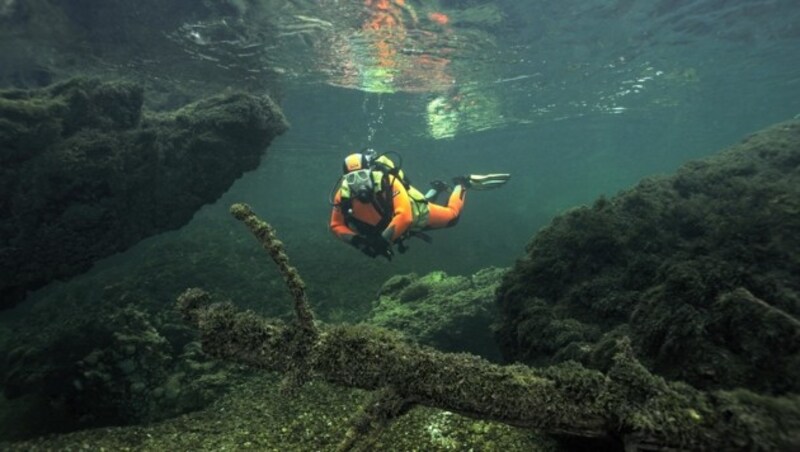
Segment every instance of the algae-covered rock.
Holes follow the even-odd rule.
[[[25,297],[26,292],[58,279],[72,276],[87,270],[96,259],[124,250],[143,238],[183,226],[202,205],[216,200],[244,172],[256,168],[270,141],[288,127],[278,107],[268,98],[234,93],[202,100],[171,113],[155,114],[142,111],[143,89],[131,83],[76,79],[43,89],[30,91],[0,91],[0,301],[0,308],[8,308]]]
[[[234,389],[205,409],[160,422],[143,425],[84,430],[60,435],[53,435],[12,443],[0,441],[0,449],[10,451],[53,450],[71,450],[89,447],[93,450],[235,450],[326,451],[335,450],[344,429],[365,398],[364,391],[343,388],[318,381],[312,381],[288,395],[280,390],[280,374],[262,373],[237,384]],[[396,422],[385,432],[375,450],[395,451],[424,450],[429,451],[462,450],[550,451],[559,450],[553,441],[529,431],[500,424],[476,420],[443,411],[419,407]]]
[[[542,365],[571,359],[604,369],[609,367],[611,345],[621,336],[630,335],[641,360],[656,372],[671,379],[686,381],[700,388],[746,388],[769,393],[797,392],[800,388],[800,285],[800,121],[784,123],[749,137],[741,143],[713,157],[684,165],[674,176],[648,179],[610,199],[601,198],[590,207],[581,207],[561,215],[532,239],[523,258],[507,273],[497,295],[503,321],[496,337],[506,359]]]
[[[494,320],[494,293],[505,269],[487,268],[469,277],[461,276],[449,276],[442,272],[433,272],[421,277],[414,274],[393,276],[383,286],[366,323],[400,331],[413,340],[447,351],[465,351],[491,358],[498,358],[493,342],[490,326]]]
[[[19,405],[29,412],[47,413],[49,424],[41,424],[32,419],[14,419],[16,433],[2,432],[15,437],[101,426],[152,422],[204,407],[222,394],[238,377],[232,366],[212,360],[204,354],[190,331],[171,312],[159,315],[148,314],[131,304],[120,307],[103,304],[89,312],[81,312],[67,305],[60,314],[49,310],[38,310],[29,316],[26,324],[18,326],[14,332],[15,341],[0,342],[0,350],[5,358],[1,376],[4,397],[10,401],[23,400]],[[120,304],[132,300],[119,299]]]

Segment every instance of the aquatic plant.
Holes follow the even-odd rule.
[[[366,449],[390,422],[408,412],[413,406],[422,405],[569,437],[591,438],[613,443],[620,441],[629,447],[704,449],[781,449],[799,445],[795,433],[800,426],[800,399],[795,397],[779,399],[742,392],[702,392],[681,383],[671,383],[650,373],[635,357],[628,339],[618,341],[613,365],[606,374],[572,363],[540,369],[517,365],[499,367],[473,355],[444,353],[422,346],[409,344],[390,331],[363,326],[309,324],[310,315],[303,292],[296,290],[299,276],[292,272],[270,228],[243,205],[232,207],[237,218],[245,219],[265,248],[274,252],[295,298],[297,317],[292,324],[262,318],[251,312],[240,312],[229,303],[210,303],[211,296],[200,289],[188,289],[177,299],[181,314],[201,331],[204,350],[216,357],[232,360],[257,368],[290,373],[301,367],[311,376],[341,385],[375,391],[342,439],[339,450]]]

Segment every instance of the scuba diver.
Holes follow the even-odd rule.
[[[447,183],[438,180],[431,182],[431,189],[425,195],[412,186],[402,171],[399,156],[395,153],[399,160],[397,166],[385,153],[379,155],[371,148],[361,152],[348,155],[344,160],[343,173],[331,194],[333,207],[330,222],[330,229],[340,239],[358,249],[369,257],[383,256],[389,260],[393,258],[393,244],[401,254],[408,250],[404,240],[417,236],[430,244],[431,238],[422,231],[450,227],[456,224],[461,214],[467,189],[484,190],[497,188],[505,184],[510,178],[509,174],[472,175],[454,177],[452,190]],[[437,196],[451,189],[446,207],[435,203]]]

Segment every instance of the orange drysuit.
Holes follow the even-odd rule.
[[[356,235],[378,234],[390,244],[405,237],[407,232],[449,227],[455,224],[459,218],[464,204],[465,192],[461,185],[456,186],[449,197],[447,207],[425,201],[413,200],[401,180],[390,176],[391,182],[391,206],[382,207],[380,202],[363,202],[355,198],[351,200],[349,212],[342,212],[341,189],[336,193],[330,221],[330,230],[343,241],[350,243]],[[414,207],[413,203],[421,203],[426,205]],[[387,225],[381,228],[382,223]]]

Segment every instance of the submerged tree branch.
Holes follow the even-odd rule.
[[[404,396],[392,388],[386,388],[373,394],[370,400],[365,404],[357,415],[352,425],[338,446],[337,451],[342,452],[351,450],[356,447],[362,450],[374,450],[373,445],[380,435],[391,422],[409,411],[417,402]]]
[[[230,304],[211,304],[209,295],[199,289],[188,289],[177,300],[183,316],[200,330],[205,351],[213,356],[273,371],[294,373],[299,359],[305,371],[325,380],[342,386],[381,391],[343,439],[340,450],[350,450],[359,438],[379,432],[389,422],[416,404],[442,409],[479,419],[491,420],[553,434],[587,438],[614,438],[633,447],[696,449],[733,449],[746,448],[765,450],[786,448],[800,443],[800,398],[781,399],[759,396],[745,391],[704,393],[682,384],[669,383],[652,374],[635,359],[628,340],[621,340],[613,368],[605,375],[573,363],[541,369],[518,365],[501,367],[471,355],[446,353],[405,342],[394,333],[364,326],[320,326],[302,355],[298,357],[295,326],[261,318],[250,312],[239,312]],[[248,209],[246,217],[256,226],[265,225]]]
[[[262,245],[264,249],[268,252],[277,266],[287,285],[294,301],[294,308],[298,323],[304,332],[312,337],[317,335],[313,313],[308,302],[305,290],[305,284],[296,269],[290,265],[289,259],[284,250],[283,243],[278,240],[271,225],[259,219],[252,211],[249,205],[237,203],[231,206],[230,211],[235,218],[243,222]]]

